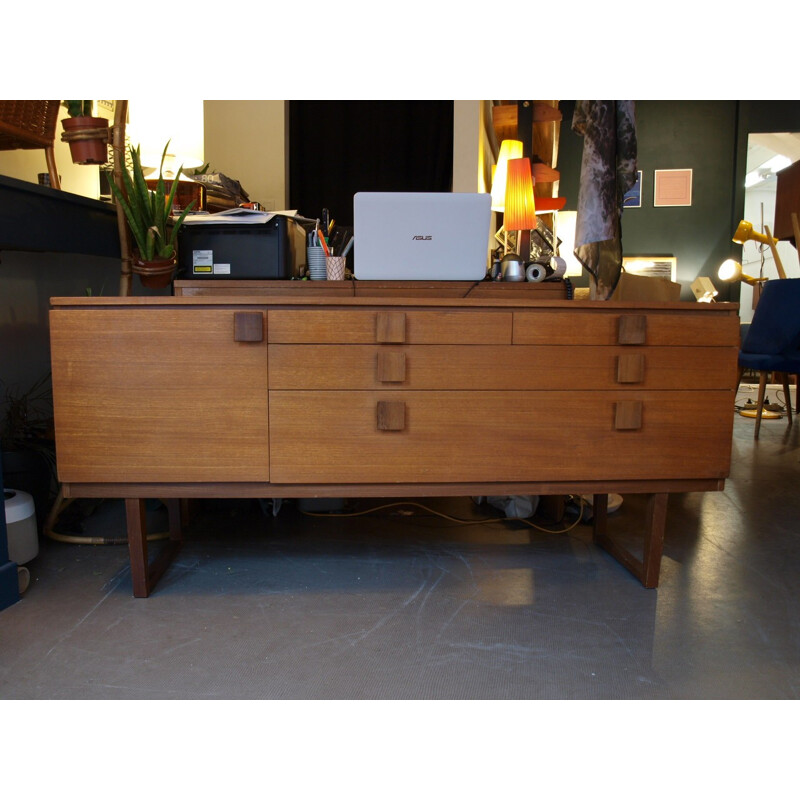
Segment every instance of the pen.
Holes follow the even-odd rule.
[[[318,231],[318,235],[319,241],[322,246],[326,256],[330,256],[330,252],[326,241],[321,231]]]
[[[344,235],[345,231],[341,228],[335,228],[331,234],[329,234],[329,246],[337,251],[338,253],[343,242]]]
[[[346,257],[348,254],[353,245],[354,241],[354,237],[352,237],[347,244],[341,254],[343,256],[341,257]]]

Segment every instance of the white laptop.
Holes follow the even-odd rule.
[[[486,276],[489,245],[491,195],[487,193],[389,192],[359,192],[354,195],[354,276],[363,280],[481,280]]]

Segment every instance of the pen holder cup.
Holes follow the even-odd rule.
[[[326,280],[327,276],[326,261],[326,256],[323,247],[321,246],[307,246],[307,262],[309,279],[314,280]]]
[[[327,280],[345,280],[345,275],[346,257],[342,256],[328,256],[326,260],[326,270]]]

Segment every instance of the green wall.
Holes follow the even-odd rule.
[[[622,217],[623,251],[626,256],[651,254],[676,256],[677,260],[677,279],[682,285],[681,299],[693,300],[690,284],[699,275],[711,276],[720,291],[721,299],[738,300],[738,286],[723,285],[715,278],[717,267],[726,257],[741,257],[741,248],[731,241],[731,236],[744,210],[744,183],[748,134],[754,132],[800,131],[800,101],[718,101],[643,100],[636,103],[639,167],[643,174],[642,207],[625,209]],[[567,197],[566,209],[576,209],[583,139],[570,131],[575,101],[562,101],[560,105],[563,115],[559,153],[561,175],[560,194]],[[693,170],[692,207],[654,208],[653,203],[654,169],[689,168]],[[575,283],[589,285],[584,277]]]

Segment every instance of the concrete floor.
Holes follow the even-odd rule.
[[[582,524],[567,533],[542,533],[518,522],[458,525],[415,506],[393,507],[362,516],[327,518],[304,515],[295,504],[285,504],[275,517],[256,501],[204,501],[190,527],[184,547],[149,599],[133,599],[126,547],[66,544],[44,539],[38,557],[28,564],[32,584],[19,602],[0,613],[0,699],[170,699],[174,698],[279,699],[796,699],[800,691],[800,596],[796,590],[800,559],[798,423],[788,430],[785,420],[763,423],[759,442],[752,440],[753,420],[736,417],[732,474],[723,493],[671,495],[660,588],[648,591],[614,559],[591,544],[591,527]],[[106,501],[85,520],[85,534],[125,537],[124,514],[120,501]],[[417,500],[426,506],[462,519],[481,519],[495,512],[466,498]],[[636,530],[644,506],[631,495],[610,519],[610,530]],[[163,530],[163,508],[153,507],[152,525]],[[361,510],[387,501],[360,500],[346,510]]]

